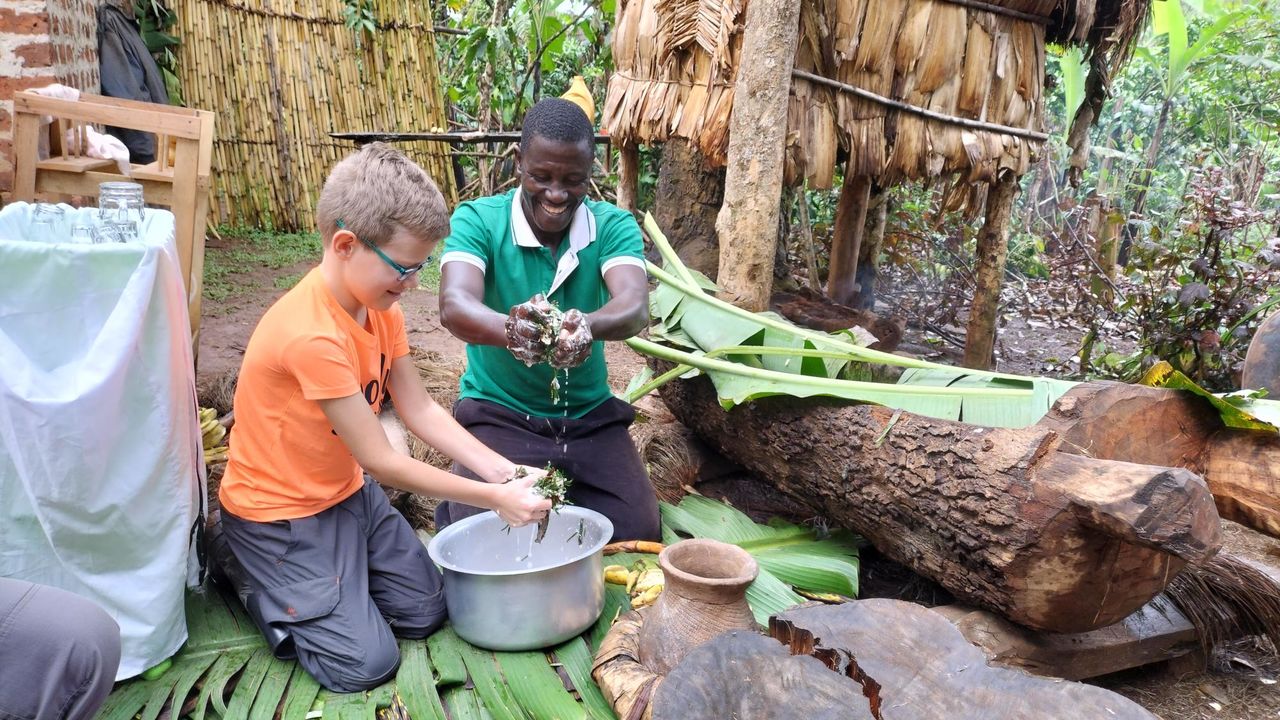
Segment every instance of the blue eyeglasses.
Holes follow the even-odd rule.
[[[353,235],[364,245],[375,252],[381,259],[398,273],[397,281],[403,281],[409,277],[418,273],[434,261],[434,256],[429,256],[421,263],[408,267],[403,266],[398,263],[389,257],[383,252],[373,243],[353,233]],[[336,226],[340,229],[346,229],[343,220],[340,219],[336,221]]]

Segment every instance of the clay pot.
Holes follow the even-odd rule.
[[[1249,345],[1243,366],[1241,387],[1245,389],[1266,389],[1270,398],[1280,397],[1280,313],[1271,316],[1260,325]]]
[[[750,554],[736,546],[709,539],[691,539],[674,543],[662,551],[658,560],[665,577],[665,588],[653,606],[646,612],[639,636],[639,662],[651,671],[663,675],[676,666],[691,649],[724,632],[735,629],[756,629],[757,625],[744,594],[758,574],[758,564]]]

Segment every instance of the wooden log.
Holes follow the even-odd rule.
[[[1067,634],[1038,632],[1014,624],[990,612],[958,605],[945,606],[932,609],[951,621],[968,641],[982,650],[991,663],[1020,669],[1036,675],[1081,680],[1179,657],[1195,652],[1200,644],[1195,626],[1161,595],[1120,622],[1093,631]]]
[[[804,605],[772,617],[769,632],[796,653],[832,657],[851,666],[844,671],[859,680],[874,716],[903,720],[946,718],[980,718],[984,720],[1106,718],[1153,720],[1156,716],[1126,698],[1099,687],[1032,676],[1017,670],[988,665],[982,651],[970,644],[943,615],[909,602],[874,599],[836,605]],[[667,688],[675,673],[685,671],[682,663],[658,690],[654,717],[659,719]]]
[[[703,273],[713,280],[717,277],[720,250],[716,234],[716,219],[724,198],[724,169],[712,167],[694,143],[674,137],[663,144],[661,161],[654,193],[653,210],[654,218],[667,235],[678,255],[686,266]]]
[[[999,299],[1008,251],[1008,236],[1013,203],[1018,191],[1018,175],[1007,170],[991,187],[986,202],[986,217],[977,239],[977,261],[975,290],[968,323],[963,363],[966,367],[984,369],[991,367],[997,328]]]
[[[723,412],[708,379],[702,377],[668,383],[660,393],[675,416],[723,454],[836,523],[859,532],[888,557],[941,584],[956,597],[1030,627],[1058,632],[1084,632],[1118,622],[1152,599],[1185,564],[1206,561],[1221,545],[1219,518],[1203,480],[1189,470],[1096,459],[1065,452],[1059,435],[1043,428],[993,429],[921,417],[873,405],[846,406],[812,399],[766,398]]]
[[[1065,451],[1104,459],[1187,468],[1203,476],[1214,496],[1220,516],[1280,538],[1280,436],[1271,433],[1225,428],[1216,409],[1205,399],[1188,392],[1116,383],[1087,383],[1065,394],[1039,425],[1061,434]]]

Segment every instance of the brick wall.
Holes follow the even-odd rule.
[[[0,190],[9,190],[12,184],[12,94],[17,91],[57,82],[96,94],[99,90],[97,42],[96,0],[0,0]]]

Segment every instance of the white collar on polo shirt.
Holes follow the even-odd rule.
[[[578,266],[578,253],[596,240],[596,225],[594,215],[588,210],[584,200],[576,209],[568,231],[569,246],[560,260],[551,286],[545,293],[548,297],[559,288]],[[513,197],[511,212],[512,237],[515,244],[523,248],[539,248],[543,247],[533,232],[521,204],[523,189],[518,188]]]

